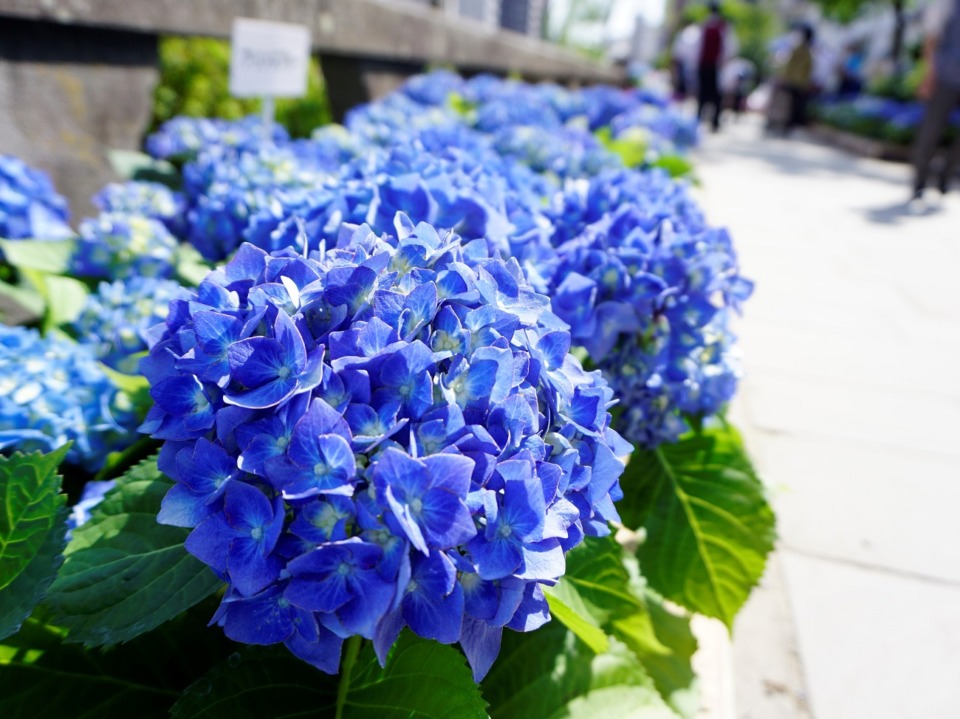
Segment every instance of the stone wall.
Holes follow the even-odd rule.
[[[105,153],[110,148],[138,148],[152,111],[152,91],[158,79],[156,37],[110,29],[69,27],[53,23],[4,18],[0,22],[0,153],[12,154],[51,173],[59,191],[68,197],[75,220],[92,212],[90,197],[115,176]]]

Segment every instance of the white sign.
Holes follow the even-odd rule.
[[[230,74],[230,92],[235,97],[300,97],[306,93],[308,68],[310,53],[310,35],[308,26],[243,18],[236,18],[233,23]]]

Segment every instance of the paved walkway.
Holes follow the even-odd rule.
[[[741,719],[948,719],[960,716],[960,188],[919,215],[908,214],[904,205],[911,179],[905,166],[860,159],[803,139],[764,139],[756,121],[746,118],[707,138],[694,158],[703,184],[700,198],[712,223],[730,227],[746,274],[758,283],[739,328],[746,376],[733,414],[771,491],[779,517],[779,552],[740,619],[734,635],[733,663],[737,716]]]

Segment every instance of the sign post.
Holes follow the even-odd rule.
[[[261,97],[264,141],[270,142],[274,122],[275,108],[274,99],[278,97],[301,97],[306,94],[310,49],[310,34],[307,26],[237,17],[233,22],[230,74],[230,91],[233,96],[242,98]]]

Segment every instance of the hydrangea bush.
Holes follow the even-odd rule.
[[[651,166],[656,152],[673,152],[695,139],[666,101],[642,90],[565,88],[440,72],[413,79],[396,93],[350,112],[343,127],[319,128],[309,140],[292,141],[276,127],[267,137],[256,121],[174,120],[147,141],[149,152],[175,162],[177,191],[142,181],[108,186],[95,198],[103,212],[62,243],[5,244],[19,286],[2,288],[21,299],[31,282],[42,332],[11,328],[0,333],[1,482],[14,523],[0,523],[0,652],[2,709],[14,715],[129,715],[171,710],[181,717],[283,713],[359,719],[381,715],[491,717],[591,715],[601,704],[618,716],[643,706],[659,717],[694,717],[696,707],[689,612],[733,623],[772,547],[773,516],[736,432],[721,417],[739,376],[730,319],[750,293],[728,233],[709,225],[684,183]],[[652,139],[630,159],[616,144],[635,132]],[[65,456],[73,464],[63,484],[55,470]],[[74,506],[67,520],[61,486]]]

